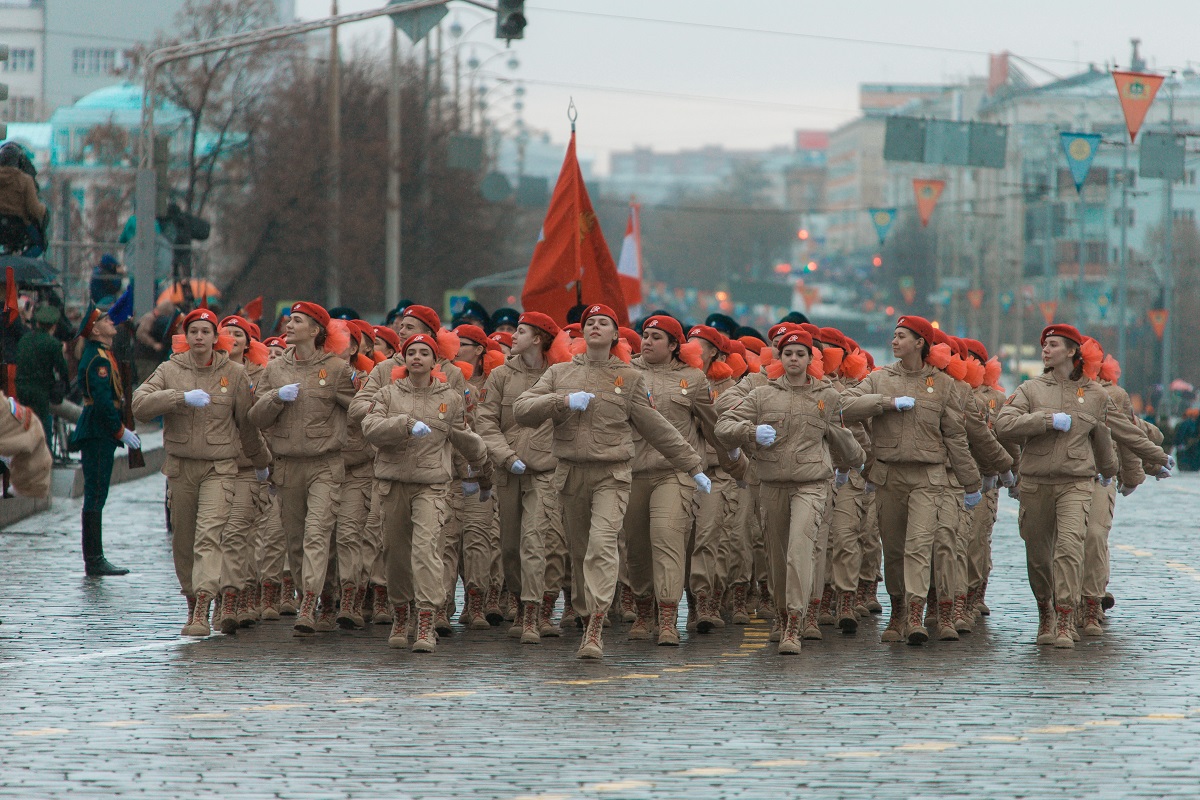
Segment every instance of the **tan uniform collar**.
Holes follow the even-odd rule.
[[[189,350],[181,353],[176,353],[171,356],[170,360],[180,367],[201,372],[211,371],[223,366],[230,360],[227,354],[220,351],[213,351],[213,358],[211,364],[204,366],[196,366]]]

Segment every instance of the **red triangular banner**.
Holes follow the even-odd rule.
[[[1112,75],[1116,85],[1120,102],[1130,136],[1131,143],[1135,140],[1139,130],[1162,82],[1165,77],[1149,73],[1113,71]]]
[[[1039,307],[1047,325],[1052,324],[1056,314],[1058,305],[1057,301],[1051,300],[1049,301],[1042,301],[1039,303]]]
[[[1147,312],[1151,326],[1157,338],[1161,341],[1163,338],[1167,321],[1168,321],[1169,313],[1167,309],[1152,309]]]
[[[938,201],[945,187],[945,180],[913,179],[913,185],[918,213],[922,227],[927,226]]]

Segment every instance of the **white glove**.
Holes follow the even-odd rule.
[[[1072,423],[1072,419],[1070,415],[1062,412],[1057,412],[1053,414],[1053,429],[1063,432],[1069,431]]]
[[[133,430],[126,428],[122,434],[121,441],[128,449],[141,449],[141,442],[139,437]]]
[[[728,457],[730,462],[735,462],[739,460],[741,453],[740,448],[736,448],[728,452]]]
[[[763,424],[757,426],[755,436],[756,441],[760,446],[767,447],[772,446],[776,439],[776,430],[770,425]]]
[[[849,471],[836,470],[835,468],[835,487],[842,487],[848,480]]]
[[[869,481],[865,481],[864,489],[864,493],[873,493],[876,489],[876,485]]]
[[[425,423],[421,421],[415,421],[412,427],[411,435],[416,438],[420,438],[428,435],[431,431],[430,427]]]
[[[1102,487],[1106,488],[1111,485],[1113,480],[1111,477],[1107,478],[1101,475],[1098,475],[1099,482]]]
[[[981,502],[982,494],[979,490],[974,492],[966,493],[964,495],[964,505],[966,509],[973,509]]]
[[[1167,458],[1168,458],[1166,469],[1173,472],[1176,467],[1177,463],[1175,459],[1172,455],[1168,454]]]
[[[480,492],[480,486],[478,482],[470,481],[462,481],[462,487],[464,496],[470,496]]]
[[[1123,496],[1129,496],[1135,491],[1137,487],[1136,485],[1132,486],[1119,485],[1118,489],[1120,494]]]
[[[517,458],[508,469],[512,474],[521,475],[525,473],[527,468],[524,462]]]
[[[699,491],[705,494],[710,494],[712,486],[710,478],[705,473],[699,473],[692,477]]]
[[[1016,477],[1012,470],[1008,470],[1004,474],[1000,476],[1000,483],[1007,488],[1013,488],[1016,484]]]
[[[1171,471],[1170,466],[1164,466],[1159,469],[1155,476],[1157,480],[1162,480],[1171,477]]]
[[[576,411],[583,411],[587,409],[591,399],[594,399],[595,395],[589,392],[580,391],[567,394],[568,405],[571,410]]]
[[[210,403],[211,399],[210,395],[205,391],[201,389],[194,389],[184,393],[184,401],[187,406],[195,408],[202,408],[206,406]]]
[[[908,396],[901,396],[894,399],[893,403],[895,410],[900,411],[910,410],[914,408],[915,404],[915,398]]]
[[[298,396],[300,384],[298,383],[283,385],[278,390],[277,395],[281,401],[290,403],[296,400]]]
[[[982,477],[982,491],[986,492],[996,488],[999,478],[995,475]]]
[[[479,495],[479,499],[480,503],[488,501],[492,495],[492,488],[480,490]]]
[[[262,469],[255,468],[255,474],[256,478],[260,483],[264,483],[268,481],[270,473],[268,468],[260,468]]]

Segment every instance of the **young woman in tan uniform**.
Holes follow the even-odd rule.
[[[435,613],[445,605],[441,540],[454,473],[454,451],[459,452],[476,469],[482,471],[487,453],[483,442],[467,425],[462,394],[447,383],[444,373],[437,369],[438,345],[435,337],[419,333],[406,340],[401,351],[405,364],[393,370],[393,379],[372,398],[362,424],[364,437],[378,449],[373,467],[380,482],[381,516],[386,545],[389,599],[392,605],[393,624],[388,642],[393,648],[408,645],[409,605],[416,601],[416,638],[412,646],[413,652],[433,652],[436,648]]]
[[[668,421],[652,407],[642,372],[628,365],[628,346],[620,339],[616,313],[606,305],[590,305],[581,318],[584,349],[570,361],[550,367],[534,387],[519,397],[513,407],[517,423],[535,428],[550,419],[554,425],[554,454],[558,460],[553,486],[561,500],[563,521],[572,561],[574,607],[588,618],[584,638],[576,657],[599,658],[603,655],[602,636],[603,620],[613,600],[618,574],[618,539],[626,511],[632,479],[633,437],[635,431],[666,456],[673,469],[689,473],[701,491],[709,491],[710,481],[703,474],[701,457]]]
[[[808,375],[814,345],[810,334],[801,330],[786,334],[780,342],[784,375],[753,391],[718,419],[715,433],[728,449],[756,444],[762,506],[773,589],[778,607],[777,614],[785,619],[779,646],[779,654],[799,654],[801,645],[801,627],[815,591],[817,533],[834,474],[833,463],[863,463],[865,455],[851,432],[840,425],[841,397],[829,382]]]
[[[192,311],[184,319],[182,340],[176,340],[176,353],[159,367],[134,393],[132,407],[135,418],[146,422],[163,416],[167,458],[162,470],[167,477],[171,512],[174,563],[182,592],[188,600],[190,615],[182,634],[203,637],[210,633],[209,608],[219,591],[223,599],[221,615],[217,621],[223,633],[236,634],[238,597],[243,576],[223,572],[223,547],[237,554],[243,545],[224,541],[230,509],[234,501],[239,455],[249,458],[257,472],[256,479],[265,481],[269,456],[257,431],[247,417],[254,401],[245,369],[214,348],[229,349],[228,341],[218,341],[218,318],[211,310],[203,308]]]

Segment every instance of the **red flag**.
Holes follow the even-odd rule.
[[[945,187],[945,180],[932,180],[914,179],[913,184],[918,212],[922,227],[927,226],[930,220],[935,207]]]
[[[980,289],[972,289],[967,292],[968,299],[972,309],[978,310],[981,308],[984,297],[984,291]]]
[[[1150,309],[1147,313],[1153,330],[1157,338],[1161,341],[1163,338],[1168,317],[1168,309]]]
[[[575,135],[573,130],[567,151],[531,261],[522,293],[523,310],[547,313],[560,325],[565,325],[568,310],[577,304],[604,303],[616,310],[621,325],[629,326],[628,312],[614,261],[602,234],[582,177],[576,155]]]
[[[643,302],[642,292],[642,282],[643,278],[642,261],[640,215],[640,204],[631,201],[627,227],[618,260],[617,269],[624,297],[629,308],[639,306]]]
[[[1126,121],[1131,143],[1135,140],[1137,134],[1164,78],[1163,76],[1149,73],[1113,71],[1112,75],[1117,88],[1120,102]]]
[[[261,295],[244,305],[243,310],[243,316],[249,321],[257,323],[261,321],[263,309],[263,296]]]
[[[1058,302],[1053,300],[1049,301],[1041,301],[1039,304],[1039,308],[1044,318],[1047,325],[1051,325],[1057,312]]]
[[[17,284],[13,267],[10,266],[6,268],[6,289],[4,306],[4,310],[7,324],[11,325],[16,320],[19,315],[19,301]]]

